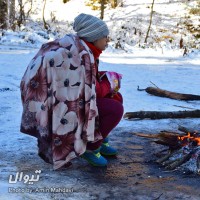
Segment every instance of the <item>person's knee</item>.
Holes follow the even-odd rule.
[[[116,100],[107,98],[103,98],[101,99],[97,99],[97,104],[99,112],[99,116],[102,117],[108,116],[114,119],[121,119],[122,115],[123,117],[124,108],[122,103]]]
[[[119,110],[119,115],[121,119],[122,117],[124,112],[124,108],[122,104],[120,104],[118,108]]]
[[[124,108],[122,104],[123,103],[121,103],[117,101],[116,100],[113,104],[115,105],[113,105],[113,109],[112,113],[113,117],[117,118],[119,121],[122,117],[124,112]]]

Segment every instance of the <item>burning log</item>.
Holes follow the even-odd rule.
[[[170,156],[168,159],[169,160],[167,160],[162,163],[161,164],[166,167],[174,162],[174,160],[170,160]]]
[[[190,133],[191,135],[195,134],[199,134],[199,131],[198,130],[190,129],[187,128],[182,126],[178,126],[178,130],[185,133]]]
[[[199,174],[200,172],[200,155],[198,155],[197,160],[197,170]]]
[[[171,132],[162,131],[158,134],[150,134],[136,133],[132,133],[138,136],[148,138],[153,138],[158,140],[154,140],[155,143],[164,145],[169,147],[170,151],[176,150],[181,148],[179,139],[177,138],[184,136],[186,136],[185,133],[181,133]]]
[[[132,112],[128,112],[124,114],[123,118],[133,119],[131,118],[140,119],[159,119],[176,118],[200,118],[200,110],[194,110],[190,111],[186,110],[188,111],[171,111],[173,112],[165,111],[160,112],[158,111],[146,111]]]
[[[197,132],[189,133],[172,132],[166,131],[161,131],[161,132],[157,134],[153,134],[135,133],[134,134],[138,136],[147,138],[152,139],[155,143],[164,145],[169,147],[168,153],[162,157],[156,160],[157,163],[160,164],[169,170],[173,170],[180,166],[184,165],[182,164],[187,164],[190,160],[195,159],[196,159],[196,163],[194,167],[196,173],[200,173],[200,136]]]
[[[186,94],[173,92],[169,91],[154,87],[148,87],[145,89],[139,89],[139,85],[137,89],[139,91],[144,91],[144,90],[148,93],[156,96],[169,98],[179,100],[200,100],[200,95]]]
[[[167,155],[166,153],[166,155],[162,157],[155,161],[158,163],[161,164],[163,163],[171,157],[172,153],[171,149],[168,153]]]
[[[191,152],[178,159],[177,159],[168,165],[167,164],[166,169],[173,170],[177,167],[188,161],[192,156],[193,154],[192,150]]]

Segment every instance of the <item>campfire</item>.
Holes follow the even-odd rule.
[[[189,130],[183,127],[179,127],[180,132],[175,132],[163,131],[159,132],[161,133],[155,134],[133,133],[136,135],[142,137],[153,139],[153,142],[169,147],[163,151],[166,152],[164,151],[168,152],[158,158],[156,162],[164,167],[168,170],[173,170],[181,167],[182,168],[195,173],[200,174],[200,133],[197,132],[199,131],[187,131]],[[162,153],[160,152],[155,155],[159,155]]]
[[[187,144],[192,144],[194,146],[199,146],[200,144],[200,135],[196,132],[192,133],[192,135],[189,131],[188,134],[185,136],[181,136],[177,138],[181,141],[182,146],[189,145]]]

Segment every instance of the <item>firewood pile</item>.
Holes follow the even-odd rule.
[[[188,130],[189,129],[183,127],[179,127],[180,132],[176,132],[162,131],[160,133],[156,134],[132,133],[138,136],[148,138],[152,140],[157,144],[163,145],[168,147],[168,148],[164,150],[168,153],[166,153],[157,159],[156,162],[164,167],[168,170],[173,170],[178,168],[181,167],[190,171],[196,173],[200,175],[200,134],[198,131]],[[159,152],[155,154],[159,155]]]

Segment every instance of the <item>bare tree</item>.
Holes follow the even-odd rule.
[[[17,25],[20,27],[25,21],[25,16],[24,7],[23,0],[18,0],[19,10],[19,16],[17,20]]]
[[[16,20],[15,15],[15,0],[8,0],[8,7],[9,21],[9,25],[12,30],[15,30],[15,24],[16,26],[15,22],[15,18]]]
[[[30,7],[27,13],[26,18],[29,18],[30,14],[32,10],[33,4],[33,0],[30,0]]]
[[[7,0],[0,0],[0,29],[6,29],[8,24],[7,21],[8,17],[7,12],[8,5],[7,4]]]
[[[154,10],[153,12],[153,8],[155,0],[153,0],[151,7],[150,20],[149,25],[145,39],[145,41],[143,42],[147,43],[147,40],[149,36],[149,34],[151,27],[153,14]]]
[[[100,19],[103,19],[104,18],[104,14],[105,4],[105,0],[101,0],[101,10]]]
[[[44,0],[43,10],[42,13],[42,17],[44,25],[44,27],[47,31],[48,30],[50,26],[49,25],[46,21],[44,16],[46,4],[46,0]]]
[[[182,49],[184,47],[183,42],[183,38],[181,36],[180,43],[180,49]]]

